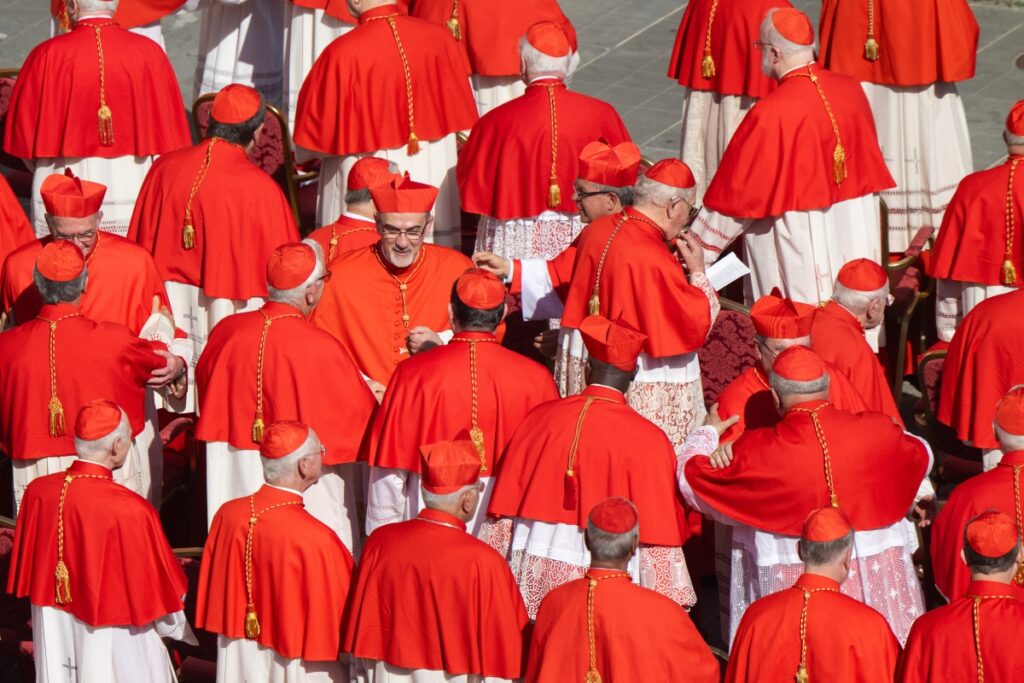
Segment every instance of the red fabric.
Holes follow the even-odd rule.
[[[773,14],[771,19],[773,27],[777,30],[782,38],[801,46],[813,46],[814,40],[814,30],[807,16],[798,10],[790,8],[784,8]]]
[[[810,513],[804,523],[801,535],[802,539],[812,542],[829,542],[836,541],[853,532],[853,528],[845,514],[839,508],[829,507],[824,507]]]
[[[1024,335],[1024,318],[1020,313],[1024,304],[1024,289],[985,300],[966,315],[954,334],[945,362],[939,400],[938,421],[955,428],[958,438],[980,449],[999,448],[992,426],[996,405],[1011,387],[1024,382],[1024,365],[1020,361],[1020,340]]]
[[[548,196],[552,165],[551,145],[552,125],[547,84],[553,84],[557,125],[557,146],[556,173],[562,201],[554,210],[574,214],[579,212],[573,200],[575,181],[579,174],[579,155],[587,144],[604,137],[611,146],[630,141],[630,136],[619,115],[611,105],[592,97],[567,90],[563,83],[554,79],[544,79],[528,86],[524,95],[490,111],[474,126],[468,141],[460,152],[456,171],[463,210],[500,219],[536,216],[549,209]]]
[[[460,301],[470,307],[482,310],[493,310],[505,302],[506,289],[494,274],[479,268],[471,268],[458,279],[456,286],[456,293]]]
[[[266,280],[269,286],[279,290],[287,290],[297,287],[307,280],[313,273],[317,264],[317,258],[314,249],[307,244],[299,242],[290,242],[276,247],[271,253],[266,265]]]
[[[129,239],[137,242],[153,255],[162,279],[200,287],[208,297],[246,300],[267,295],[265,271],[267,260],[274,248],[283,243],[298,241],[299,234],[288,200],[273,179],[249,161],[245,153],[234,145],[221,141],[215,144],[209,169],[192,202],[192,224],[195,229],[195,248],[185,249],[182,245],[182,233],[191,189],[211,143],[205,139],[200,144],[172,152],[159,158],[148,173],[136,202],[128,234]]]
[[[688,616],[676,603],[652,591],[632,584],[628,577],[608,579],[601,578],[618,572],[591,568],[586,575],[600,579],[595,591],[593,619],[598,671],[605,681],[687,681],[695,683],[717,683],[720,679],[719,665]],[[567,681],[583,681],[590,667],[587,629],[589,579],[585,577],[560,586],[549,592],[540,605],[531,641],[526,679],[538,683],[563,683]]]
[[[476,344],[478,423],[483,433],[487,476],[492,476],[508,443],[529,412],[538,405],[559,398],[550,373],[545,367],[501,346],[492,334],[481,332],[458,333],[449,344],[418,355],[399,365],[375,416],[368,447],[368,462],[374,466],[420,473],[419,446],[454,437],[458,432],[471,426],[471,390],[469,372],[469,344],[462,340],[484,340]]]
[[[387,183],[370,188],[370,193],[374,207],[378,213],[429,213],[433,208],[438,192],[438,188],[428,184],[412,181],[407,171],[404,176],[395,175]]]
[[[282,458],[296,452],[305,442],[309,436],[309,429],[307,425],[294,420],[281,420],[273,423],[266,428],[263,438],[259,446],[259,450],[261,457],[272,459]]]
[[[740,376],[743,371],[757,363],[754,340],[755,332],[749,316],[743,313],[723,308],[717,316],[705,343],[697,352],[700,365],[703,394],[705,406],[709,407],[716,403],[725,387]]]
[[[249,86],[233,83],[224,87],[215,95],[210,112],[211,117],[222,124],[239,124],[251,119],[259,113],[262,97],[259,92]]]
[[[685,189],[694,187],[696,181],[689,167],[679,159],[669,158],[658,161],[645,172],[645,177],[649,179],[674,188]]]
[[[865,58],[865,43],[868,32],[868,0],[823,0],[820,17],[820,53],[822,62],[827,68],[863,81],[900,86],[926,85],[941,81],[948,82],[967,80],[974,76],[979,31],[977,22],[966,0],[928,0],[913,3],[874,1],[874,23],[879,59],[873,63]]]
[[[480,459],[467,431],[463,430],[454,439],[435,442],[421,446],[422,462],[422,487],[430,493],[441,495],[453,493],[478,481],[481,473]]]
[[[637,368],[637,360],[643,348],[646,336],[620,320],[611,321],[596,314],[583,319],[578,328],[589,356],[598,361],[609,364],[623,371],[631,372]]]
[[[528,415],[509,444],[498,473],[488,510],[488,515],[574,525],[585,530],[590,509],[609,496],[621,496],[636,503],[641,521],[640,542],[647,545],[681,546],[690,535],[683,504],[675,484],[675,454],[664,432],[628,407],[622,394],[612,389],[593,385],[585,388],[581,394],[542,404]],[[565,479],[571,447],[582,408],[589,397],[596,397],[584,418],[573,468],[578,491],[578,503],[574,509],[565,509]]]
[[[907,683],[924,683],[928,681],[975,681],[978,676],[978,661],[975,648],[973,608],[974,596],[985,597],[978,606],[980,627],[981,656],[986,681],[1015,681],[1024,669],[1024,651],[1019,646],[1019,625],[1024,617],[1024,592],[1019,587],[990,581],[972,582],[964,598],[924,614],[913,624],[899,667],[897,680]]]
[[[0,264],[4,261],[9,254],[34,238],[34,231],[20,203],[4,177],[0,174]]]
[[[359,22],[351,13],[348,7],[346,0],[289,0],[294,5],[311,9],[320,9],[324,10],[326,14],[339,19],[348,24],[355,24]],[[406,0],[399,0],[400,5],[405,4]]]
[[[775,339],[797,339],[809,336],[815,307],[805,303],[798,302],[782,297],[777,288],[770,294],[759,298],[750,309],[750,318],[758,335]]]
[[[401,14],[398,6],[389,4],[371,9],[361,15],[359,26],[332,42],[322,53],[303,83],[298,102],[294,135],[295,143],[305,148],[331,155],[365,153],[406,146],[410,136],[406,82],[402,62],[394,37],[387,21],[370,19],[399,13],[394,20],[407,58],[413,90],[415,122],[414,130],[420,141],[434,141],[454,132],[471,128],[478,117],[465,66],[450,33],[444,28]]]
[[[66,472],[73,475],[94,475],[102,478],[77,478],[68,487],[63,506],[64,532],[64,560],[69,572],[71,603],[62,606],[55,603],[55,568],[57,561],[58,506],[66,474],[56,473],[36,479],[26,489],[19,512],[7,591],[20,597],[28,596],[34,605],[62,609],[92,627],[123,626],[147,627],[156,619],[183,610],[182,596],[188,591],[186,579],[163,533],[157,512],[144,498],[112,480],[112,472],[101,465],[77,459]]]
[[[77,438],[87,440],[96,440],[111,434],[120,424],[122,417],[121,410],[117,404],[107,399],[97,399],[84,405],[77,413],[74,425],[74,433]]]
[[[579,177],[593,183],[614,187],[631,187],[636,183],[642,158],[639,148],[633,142],[624,142],[613,146],[601,139],[586,144],[581,151],[579,157]]]
[[[6,122],[4,149],[9,154],[26,159],[44,157],[95,157],[144,156],[160,154],[189,144],[190,136],[178,82],[164,50],[151,40],[115,25],[101,29],[105,64],[105,98],[112,113],[114,145],[100,146],[97,113],[99,106],[99,74],[96,40],[90,25],[102,24],[108,20],[86,19],[75,26],[70,32],[45,41],[33,49],[25,61],[16,81]]]
[[[95,399],[110,399],[123,408],[128,416],[134,434],[140,433],[144,425],[145,384],[153,370],[164,367],[166,360],[154,353],[152,344],[138,338],[122,325],[96,321],[82,314],[58,322],[55,338],[55,360],[58,396],[63,406],[66,426],[64,437],[49,436],[50,367],[49,347],[49,321],[83,311],[70,304],[44,305],[38,314],[46,320],[30,319],[0,336],[0,442],[5,453],[17,460],[74,454],[75,450],[73,440],[74,422],[80,407]]]
[[[862,396],[869,410],[886,414],[902,426],[903,422],[894,398],[884,369],[864,337],[864,331],[859,321],[837,303],[830,301],[816,312],[811,331],[811,348],[825,360],[838,368]]]
[[[853,79],[826,70],[814,63],[810,68],[817,77],[836,119],[846,158],[847,177],[838,186],[834,181],[833,156],[836,140],[830,119],[818,91],[806,76],[807,68],[801,67],[787,75],[772,94],[764,98],[744,118],[730,142],[704,199],[707,208],[731,217],[757,219],[779,216],[788,211],[822,210],[843,201],[879,192],[895,185],[882,157],[872,113],[860,84]],[[774,182],[764,182],[764,177],[772,177]]]
[[[63,174],[53,173],[46,177],[41,184],[39,192],[47,214],[60,217],[83,218],[95,215],[100,211],[107,187],[101,184],[79,178],[67,167]]]
[[[654,358],[661,358],[691,352],[702,346],[711,326],[710,303],[700,289],[689,284],[679,263],[666,247],[663,232],[641,219],[645,217],[633,208],[626,208],[625,213],[629,218],[621,227],[606,256],[600,286],[600,315],[613,320],[621,320],[648,336],[643,350]],[[588,314],[588,303],[593,293],[597,268],[608,239],[623,215],[618,214],[604,217],[588,225],[576,240],[577,252],[561,325],[577,329]]]
[[[260,515],[254,529],[252,548],[252,595],[260,626],[259,645],[272,649],[284,658],[311,661],[336,661],[340,648],[340,628],[353,569],[353,557],[331,529],[310,515],[301,504],[301,494],[264,485],[252,496],[256,514],[274,505],[287,504]],[[195,626],[230,638],[245,639],[245,621],[247,601],[245,586],[245,546],[251,512],[249,495],[225,503],[214,516],[204,550],[199,579]]]
[[[1011,434],[1018,435],[1024,435],[1024,387],[1017,387],[1008,392],[998,403],[996,409],[996,422],[1000,428]]]
[[[378,528],[368,539],[363,550],[344,627],[343,650],[357,657],[382,661],[399,668],[440,670],[450,675],[475,674],[485,677],[516,679],[523,675],[524,636],[529,620],[515,580],[504,559],[485,544],[465,532],[465,524],[456,517],[426,508],[415,519]]]
[[[772,429],[748,430],[733,445],[734,459],[728,468],[713,469],[704,455],[688,460],[684,474],[695,494],[716,511],[740,523],[774,534],[799,537],[805,517],[813,510],[829,505],[829,492],[825,479],[822,450],[810,414],[792,410]],[[884,528],[902,519],[910,508],[929,465],[927,452],[922,442],[906,434],[885,415],[869,412],[855,415],[827,405],[817,412],[828,445],[834,484],[840,507],[849,517],[855,529],[862,531]],[[816,409],[825,402],[815,400],[794,407]]]
[[[1005,555],[1015,548],[1020,540],[1020,532],[1014,520],[1003,512],[988,510],[979,515],[968,523],[965,532],[965,543],[978,554],[990,558],[999,558]]]
[[[1006,202],[1011,160],[1022,158],[1014,155],[1005,163],[994,168],[967,175],[960,183],[944,215],[933,253],[930,274],[937,278],[991,285],[1002,285],[1002,264],[1006,257]],[[1015,176],[1013,210],[1017,233],[1014,237],[1010,259],[1019,273],[1024,273],[1024,249],[1020,226],[1024,226],[1024,162],[1020,162]]]
[[[364,189],[386,184],[392,180],[400,178],[400,174],[390,172],[391,163],[380,157],[369,156],[360,158],[353,164],[348,173],[346,187],[348,192]]]
[[[375,399],[349,356],[333,338],[313,326],[287,304],[268,302],[261,310],[228,316],[213,329],[195,370],[200,414],[195,437],[204,441],[226,442],[238,449],[255,450],[260,446],[252,438],[252,426],[255,415],[258,349],[266,315],[274,319],[267,334],[264,351],[263,398],[264,423],[268,425],[284,420],[298,420],[314,429],[326,449],[324,464],[352,463],[357,456],[376,404]]]
[[[867,292],[873,292],[883,287],[888,281],[888,276],[884,268],[872,259],[860,258],[848,262],[841,267],[837,277],[838,282],[849,289]]]
[[[1017,101],[1013,106],[1008,114],[1006,121],[1006,129],[1013,135],[1024,135],[1024,99]]]
[[[185,0],[120,0],[114,16],[119,25],[127,29],[143,26],[154,22],[174,12],[184,4]],[[64,0],[50,0],[51,16],[58,19],[65,4]]]
[[[307,237],[314,240],[320,245],[326,260],[328,264],[342,254],[371,245],[376,244],[379,238],[375,222],[371,220],[352,218],[354,217],[343,215],[335,222],[312,231]],[[331,244],[332,240],[336,240],[335,245]]]
[[[793,680],[800,662],[800,623],[804,602],[804,589],[816,590],[809,599],[806,625],[807,669],[810,681],[828,681],[832,683],[875,683],[893,680],[901,647],[887,622],[877,611],[839,592],[839,584],[823,575],[803,574],[793,587],[755,601],[744,614],[734,639],[725,680],[729,683]]]
[[[752,45],[759,40],[760,25],[771,8],[791,7],[789,0],[718,0],[712,29],[711,52],[715,65],[715,75],[708,80],[702,76],[702,66],[708,23],[712,6],[717,0],[695,0],[688,3],[681,19],[668,69],[668,76],[677,80],[683,86],[696,90],[709,90],[726,95],[743,95],[762,99],[777,87],[776,82],[762,73],[760,51]]]
[[[552,22],[542,21],[530,26],[525,35],[530,46],[547,56],[554,57],[564,57],[569,55],[572,51],[567,35],[560,25]]]
[[[72,242],[67,240],[59,240],[48,244],[41,250],[36,261],[35,267],[42,277],[52,281],[61,282],[68,282],[80,276],[85,268],[85,259],[80,248]]]
[[[407,330],[402,322],[402,300],[398,285],[384,265],[384,258],[378,256],[378,246],[371,246],[344,254],[331,263],[333,278],[326,284],[322,300],[312,314],[311,321],[338,339],[364,374],[381,383],[387,384],[398,365],[409,357],[406,345]],[[444,247],[423,244],[417,262],[406,268],[393,273],[407,285],[406,298],[410,329],[422,325],[436,332],[449,329],[447,308],[453,282],[473,265],[471,261],[460,253]]]
[[[807,382],[816,380],[822,377],[826,372],[823,359],[808,347],[795,345],[786,349],[777,356],[771,372],[781,378],[801,382]]]
[[[82,313],[97,322],[115,322],[126,326],[134,333],[138,333],[153,311],[153,297],[159,297],[161,305],[170,308],[163,282],[151,256],[138,245],[114,234],[98,231],[93,251],[87,256],[88,282],[81,299]],[[13,311],[16,323],[20,324],[38,315],[42,303],[31,277],[38,253],[52,240],[50,236],[27,243],[13,252],[5,262],[0,277],[0,310]]]
[[[593,524],[595,528],[613,534],[624,534],[636,528],[639,521],[637,511],[633,503],[622,497],[614,496],[605,499],[598,503],[589,513],[589,522]]]

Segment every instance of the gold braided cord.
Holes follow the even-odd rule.
[[[302,504],[302,500],[295,500],[271,505],[257,513],[255,511],[255,495],[250,495],[249,499],[250,505],[250,515],[244,553],[244,562],[246,598],[247,602],[245,618],[245,634],[247,639],[254,640],[260,635],[260,627],[253,599],[252,586],[252,550],[255,527],[258,520],[265,513],[275,509]]]
[[[830,455],[827,441],[818,414],[821,409],[832,406],[831,402],[826,402],[811,410],[800,408],[791,409],[795,412],[806,413],[810,415],[818,441],[823,452],[824,472],[830,500],[831,507],[835,508],[839,508],[838,498],[835,489],[832,473]]]
[[[399,279],[388,267],[382,258],[378,249],[374,249],[374,253],[381,266],[385,271],[395,282],[399,289],[401,299],[402,313],[402,320],[404,328],[408,332],[410,328],[411,317],[408,311],[406,293],[409,282],[415,275],[425,259],[425,252],[421,249],[414,264],[412,270],[404,280]]]
[[[377,20],[382,20],[386,21],[391,31],[397,47],[402,64],[406,88],[408,112],[409,134],[407,145],[407,154],[412,155],[418,154],[420,150],[419,141],[415,133],[414,116],[414,103],[413,88],[410,68],[407,56],[399,34],[395,19],[399,14],[395,13],[389,15],[370,18],[370,21]]]
[[[56,353],[56,332],[58,323],[70,318],[81,316],[80,311],[64,315],[54,320],[50,320],[41,316],[35,316],[40,320],[47,323],[49,327],[48,338],[48,353],[50,388],[50,398],[48,404],[48,432],[51,437],[59,437],[64,436],[66,430],[64,409],[57,392]]]
[[[795,677],[796,683],[808,683],[809,677],[807,666],[807,620],[808,616],[809,600],[812,593],[821,592],[838,592],[838,590],[833,588],[822,588],[806,589],[797,587],[803,592],[803,604],[800,617],[799,630],[800,628],[800,660]]]
[[[605,244],[600,257],[596,271],[594,285],[592,289],[592,295],[588,302],[588,311],[590,315],[599,315],[600,311],[600,285],[604,264],[611,245],[621,228],[629,218],[624,210],[620,219],[611,232]]]
[[[57,560],[55,568],[55,602],[59,605],[65,605],[72,602],[72,596],[70,590],[70,576],[64,558],[64,549],[65,533],[63,512],[69,487],[73,480],[82,478],[109,479],[102,475],[88,475],[84,474],[78,475],[66,474],[59,498],[58,509],[57,540]]]
[[[631,576],[627,573],[623,572],[597,577],[587,574],[588,584],[587,607],[587,620],[589,667],[584,679],[585,683],[601,683],[602,679],[597,667],[597,661],[596,640],[594,620],[594,606],[597,586],[600,581],[625,578],[631,580]]]
[[[1018,276],[1013,259],[1013,247],[1015,235],[1014,190],[1015,173],[1017,166],[1024,157],[1016,157],[1011,160],[1006,198],[1006,221],[1005,254],[1002,266],[1002,284],[1011,286],[1017,283]]]
[[[972,624],[974,645],[977,661],[977,677],[978,683],[984,683],[984,669],[981,646],[980,617],[980,605],[982,601],[992,599],[1017,599],[1013,596],[1007,595],[994,595],[976,596],[968,596],[973,598],[972,613]]]
[[[794,76],[807,76],[816,89],[823,104],[832,127],[836,142],[833,152],[833,181],[839,186],[847,177],[845,149],[843,145],[837,121],[830,104],[817,76],[813,71],[812,65],[808,64],[806,73],[794,72]]]
[[[579,415],[576,425],[568,456],[566,475],[570,477],[574,476],[574,465],[577,453],[579,441],[581,437],[582,427],[585,417],[591,406],[595,401],[614,402],[610,399],[597,396],[588,396]]]
[[[212,162],[213,149],[219,138],[212,137],[207,147],[204,158],[193,181],[185,209],[184,221],[182,237],[182,247],[188,251],[194,248],[196,234],[192,217],[192,207],[196,194],[206,175]]]
[[[88,25],[94,32],[98,55],[99,75],[99,94],[100,106],[98,112],[98,125],[99,145],[104,146],[112,146],[114,142],[114,136],[112,114],[105,97],[105,65],[104,54],[101,36],[101,29],[117,24],[112,21],[101,24],[92,24]]]
[[[551,152],[552,156],[548,190],[548,208],[557,209],[562,203],[561,191],[558,183],[557,170],[558,136],[558,126],[554,84],[544,84],[548,95],[551,132]]]
[[[879,60],[879,46],[875,34],[875,23],[874,0],[868,0],[868,32],[865,44],[865,58],[873,62]]]
[[[458,10],[459,0],[453,0],[453,4],[451,16],[446,23],[448,29],[456,41],[460,41],[462,36],[460,24],[458,16]]]
[[[1022,529],[1022,504],[1021,499],[1020,476],[1021,470],[1024,466],[1018,465],[1012,466],[1013,486],[1015,506],[1015,520],[1018,529]],[[1014,581],[1019,586],[1024,586],[1024,562],[1017,565]]]
[[[377,232],[376,227],[358,228],[351,229],[343,232],[338,233],[336,226],[332,224],[331,229],[331,237],[329,242],[328,263],[334,259],[336,248],[341,238],[345,237],[358,232]]]
[[[716,74],[716,70],[714,61],[711,50],[712,29],[718,6],[718,0],[712,0],[712,4],[710,9],[707,29],[705,37],[704,51],[702,63],[702,74],[703,78],[708,79],[713,78]]]
[[[465,339],[454,337],[451,341],[468,343],[469,349],[470,379],[471,389],[471,420],[470,437],[480,459],[480,473],[487,472],[487,462],[485,452],[484,435],[478,421],[478,379],[476,353],[476,344],[480,342],[489,343],[497,343],[496,338],[474,339]]]
[[[256,407],[251,436],[253,441],[258,443],[262,441],[265,428],[263,409],[263,382],[265,347],[266,341],[272,322],[283,318],[302,317],[298,312],[271,317],[264,311],[260,309],[260,313],[264,318],[258,350],[256,377]]]

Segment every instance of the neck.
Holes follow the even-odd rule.
[[[267,481],[268,485],[278,488],[285,489],[301,494],[312,485],[316,481],[307,482],[297,475],[293,475],[273,481]]]
[[[76,24],[81,21],[87,19],[113,19],[115,13],[111,11],[101,10],[95,10],[87,12],[82,12],[75,20]]]
[[[831,300],[840,308],[848,313],[859,323],[862,328],[866,328],[867,327],[865,318],[863,314],[859,314],[851,309],[850,309],[835,299]]]
[[[351,204],[347,205],[346,212],[360,217],[370,221],[374,220],[375,211],[372,202],[362,202],[364,203]]]
[[[596,569],[615,570],[625,572],[627,571],[629,561],[632,556],[628,556],[624,558],[607,560],[600,560],[592,557],[590,567]]]
[[[972,571],[971,576],[973,581],[981,581],[1005,584],[1009,585],[1013,583],[1017,568],[1015,563],[1011,568],[1002,572],[987,574]]]
[[[371,10],[388,5],[396,4],[396,0],[363,0],[358,9],[358,15],[361,15]]]
[[[632,206],[633,210],[641,214],[656,224],[664,233],[666,227],[665,222],[663,217],[659,217],[659,214],[663,213],[663,208],[653,204],[637,203]]]
[[[1008,145],[1008,154],[1011,156],[1024,156],[1024,145]]]
[[[785,411],[788,411],[795,406],[805,403],[817,401],[828,401],[829,397],[828,391],[811,394],[792,394],[788,395],[783,398],[783,406]]]
[[[814,62],[814,56],[813,51],[801,51],[783,59],[777,66],[777,79],[781,79],[790,72],[806,67]]]
[[[113,470],[119,468],[114,466],[114,453],[107,453],[100,457],[84,457],[80,455],[78,457],[81,461],[86,462],[104,467],[109,470]]]
[[[833,580],[840,584],[844,582],[848,575],[848,568],[842,563],[837,563],[830,565],[809,565],[805,564],[804,573],[812,575],[823,576]]]

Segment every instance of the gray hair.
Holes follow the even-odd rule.
[[[631,530],[620,534],[610,533],[599,528],[588,519],[586,533],[592,558],[601,561],[621,560],[632,556],[634,542],[638,539],[639,525],[634,526]]]
[[[573,50],[563,57],[553,57],[545,54],[530,45],[525,35],[519,39],[519,52],[525,67],[528,78],[553,78],[566,79],[574,70]]]
[[[780,377],[776,373],[772,372],[770,376],[770,385],[780,397],[784,397],[796,394],[802,394],[807,395],[828,392],[830,385],[830,378],[827,372],[821,377],[817,379],[808,381],[798,381]]]
[[[114,12],[118,9],[119,0],[76,0],[81,13],[104,12]]]
[[[1024,136],[1016,135],[1012,134],[1009,130],[1004,130],[1004,140],[1007,146],[1024,146]]]
[[[814,44],[808,45],[799,45],[783,37],[779,31],[775,28],[772,18],[774,14],[779,8],[772,8],[767,13],[760,27],[760,36],[761,42],[776,47],[786,57],[805,51],[814,51]]]
[[[260,456],[265,481],[271,484],[295,474],[300,460],[316,452],[320,445],[318,437],[312,428],[309,428],[309,432],[304,442],[293,452],[286,456],[279,458],[268,458]]]
[[[594,183],[596,188],[595,192],[601,192],[615,195],[619,200],[621,205],[625,207],[633,204],[634,198],[634,186],[628,186],[620,187],[605,185]]]
[[[81,273],[71,280],[62,282],[49,279],[39,273],[38,269],[33,267],[33,281],[44,304],[54,304],[74,301],[82,295],[88,276],[88,269],[84,266]]]
[[[284,303],[298,307],[305,305],[305,289],[313,284],[326,273],[325,259],[322,249],[318,243],[308,238],[301,242],[311,247],[316,255],[316,264],[312,272],[302,284],[289,289],[279,289],[272,287],[268,284],[268,301]]]
[[[810,347],[810,335],[797,338],[789,338],[785,339],[768,337],[756,334],[754,339],[776,353],[780,353],[791,346],[799,346]]]
[[[651,179],[642,174],[638,179],[633,191],[633,203],[654,205],[663,207],[681,199],[692,204],[695,197],[696,188],[681,189],[673,187]]]
[[[811,541],[801,538],[798,542],[798,549],[803,562],[807,565],[818,566],[831,564],[841,558],[849,549],[852,545],[855,533],[851,531],[841,538],[832,541],[822,542]]]
[[[130,425],[125,411],[121,408],[121,420],[117,427],[108,435],[94,440],[85,440],[76,436],[74,439],[75,451],[83,459],[92,460],[102,458],[112,451],[114,442],[117,438],[127,442],[131,441],[132,435]]]
[[[848,288],[836,281],[833,290],[832,299],[856,315],[863,315],[871,303],[879,299],[885,299],[890,291],[888,282],[879,289],[871,291],[863,291]]]
[[[437,494],[429,491],[425,488],[421,488],[421,494],[424,505],[427,508],[445,511],[450,510],[458,504],[460,498],[467,492],[477,488],[478,483],[472,483],[448,494]]]

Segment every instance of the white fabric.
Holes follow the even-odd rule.
[[[286,95],[286,113],[290,132],[295,130],[295,115],[301,86],[316,60],[327,46],[336,38],[350,31],[354,26],[329,15],[322,10],[302,7],[291,2],[285,2],[283,88]]]
[[[166,46],[163,37],[160,19],[149,24],[128,29],[131,32],[149,38],[155,42],[166,52]],[[50,37],[53,37],[61,33],[56,19],[51,16],[50,23]],[[98,15],[105,19],[108,15]],[[86,16],[81,17],[86,19]]]
[[[1018,288],[999,285],[985,285],[978,283],[941,279],[937,279],[936,312],[936,325],[938,340],[946,342],[951,341],[956,329],[968,313],[976,306],[988,298],[1016,291]]]
[[[552,211],[548,210],[537,216],[501,220],[488,216],[481,216],[477,228],[477,236],[474,250],[490,252],[508,259],[552,259],[566,249],[583,229],[579,214]]]
[[[261,92],[268,102],[278,105],[282,104],[282,91],[284,48],[284,10],[280,0],[205,0],[202,8],[197,65],[194,77],[194,98],[206,93],[215,93],[229,84],[236,83],[250,86]]]
[[[916,231],[922,227],[940,228],[944,212],[961,179],[973,171],[971,146],[965,111],[955,83],[936,83],[926,86],[899,87],[863,82],[862,86],[873,112],[880,148],[897,187],[881,192],[889,211],[889,252],[903,252],[908,248]]]
[[[983,450],[982,454],[983,462],[983,471],[988,472],[995,468],[1001,460],[1003,456],[1003,452],[999,449],[990,449],[988,450]]]
[[[321,477],[316,484],[306,490],[303,495],[305,509],[314,517],[329,527],[357,559],[360,555],[362,537],[357,509],[358,492],[362,490],[363,476],[366,465],[359,463],[351,463],[340,465],[323,465]]]
[[[162,501],[163,445],[160,434],[155,390],[147,389],[145,393],[144,418],[143,429],[134,437],[133,448],[137,448],[139,455],[137,472],[128,471],[122,474],[128,487],[140,494],[159,510]]]
[[[41,184],[50,174],[63,174],[68,167],[80,178],[105,185],[107,188],[101,208],[103,214],[100,229],[123,237],[127,234],[135,203],[145,177],[156,156],[123,156],[111,158],[92,157],[80,158],[38,158],[34,160],[31,207],[33,227],[37,238],[50,234],[45,219],[45,210],[40,193]]]
[[[712,91],[693,90],[684,86],[680,150],[680,156],[693,172],[696,182],[696,204],[700,203],[717,169],[728,143],[746,114],[758,99],[743,95],[725,95]]]
[[[476,101],[478,112],[481,117],[493,109],[524,94],[526,88],[526,84],[519,75],[511,76],[487,76],[479,74],[472,74],[470,78]]]
[[[546,259],[540,258],[520,260],[520,266],[522,270],[520,278],[521,284],[521,302],[523,319],[527,321],[561,318],[564,311],[564,304],[555,289],[551,281]],[[510,262],[510,278],[514,267],[514,262]]]
[[[28,460],[12,460],[13,472],[13,485],[15,508],[15,515],[17,515],[26,487],[37,478],[63,472],[77,459],[77,455],[71,454]],[[141,486],[141,458],[137,444],[133,442],[126,457],[124,465],[113,472],[113,481],[145,497],[145,493]]]
[[[444,671],[423,669],[407,669],[391,665],[381,661],[360,658],[356,658],[352,667],[353,671],[353,681],[360,683],[510,683],[523,679],[510,679],[472,674],[448,674]]]
[[[335,222],[346,208],[344,200],[348,172],[358,159],[367,156],[377,156],[396,163],[402,172],[408,172],[413,181],[429,184],[438,187],[439,191],[433,210],[434,219],[433,234],[428,236],[426,241],[457,249],[461,248],[460,205],[455,173],[457,154],[455,133],[451,133],[436,141],[419,140],[420,151],[416,155],[408,156],[405,145],[398,148],[378,150],[370,154],[355,154],[342,157],[326,156],[322,161],[319,182],[319,193],[317,213],[317,226],[323,226]]]
[[[234,639],[219,635],[217,643],[217,656],[216,679],[218,683],[349,683],[349,666],[336,661],[307,661],[300,659],[287,659],[273,650],[249,639]]]
[[[237,449],[225,442],[206,442],[206,460],[207,506],[208,528],[221,505],[231,500],[252,494],[264,484],[263,470],[258,450]]]
[[[367,500],[366,531],[368,535],[383,525],[414,519],[425,506],[421,494],[419,474],[393,468],[371,467]],[[493,490],[493,476],[479,478],[484,485],[475,514],[467,523],[467,532],[476,537],[486,517],[486,513]]]

